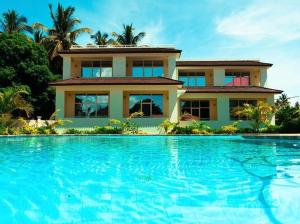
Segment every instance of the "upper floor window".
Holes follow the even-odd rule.
[[[250,84],[250,72],[226,72],[225,75],[225,86],[249,86]]]
[[[133,61],[132,76],[135,77],[154,77],[163,76],[164,71],[163,66],[163,61],[159,60],[143,60],[138,61]]]
[[[249,99],[245,100],[235,99],[230,99],[229,105],[230,119],[233,120],[247,120],[247,117],[237,116],[236,116],[234,112],[236,109],[237,108],[242,107],[246,104],[252,105],[255,106],[257,105],[257,100],[247,100]]]
[[[179,75],[179,80],[182,81],[184,86],[194,87],[198,87],[205,86],[206,84],[205,73],[203,72],[181,72],[180,70]]]
[[[82,73],[82,78],[91,78],[108,77],[112,77],[112,61],[82,61],[81,65]]]
[[[131,94],[129,97],[129,113],[131,114],[135,112],[143,112],[143,116],[147,117],[154,116],[162,116],[163,114],[163,95],[161,94],[149,94],[145,95],[143,94]]]
[[[75,117],[107,117],[108,115],[109,102],[108,101],[109,98],[107,94],[76,94],[75,97]]]

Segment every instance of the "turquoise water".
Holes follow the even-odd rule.
[[[170,223],[252,223],[300,223],[300,141],[284,140],[266,140],[244,139],[240,137],[169,137],[81,136],[61,137],[26,137],[0,138],[0,223]]]

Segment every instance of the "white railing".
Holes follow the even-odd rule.
[[[100,48],[176,48],[174,47],[176,46],[167,44],[159,45],[137,45],[139,46],[133,45],[102,45],[88,44],[86,45],[73,45],[72,44],[71,49],[82,49],[87,48],[91,49],[91,48],[95,49]]]

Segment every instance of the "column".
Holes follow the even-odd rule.
[[[171,122],[177,122],[178,120],[178,119],[179,114],[178,116],[179,107],[178,109],[179,104],[178,106],[177,90],[175,89],[171,89],[169,92],[169,118]]]
[[[218,96],[217,99],[217,117],[218,125],[220,125],[221,126],[226,124],[229,123],[230,119],[229,104],[229,98],[226,96]]]
[[[260,68],[260,86],[265,87],[267,87],[267,70],[266,68],[262,68],[261,70]]]
[[[177,80],[178,79],[177,77],[176,62],[176,56],[169,56],[168,59],[168,66],[169,78]]]
[[[59,89],[60,88],[56,88],[56,107],[57,117],[62,118],[66,117],[64,116],[65,112],[64,114],[65,107],[64,109],[65,105],[65,93],[64,91]]]
[[[126,56],[113,56],[113,77],[126,77]]]
[[[225,69],[221,69],[217,68],[219,69],[215,69],[214,68],[213,73],[214,86],[224,86],[225,73]]]
[[[273,106],[274,106],[274,95],[271,96],[266,99],[266,101],[267,103]],[[275,114],[274,114],[270,117],[270,121],[272,125],[275,125]]]
[[[109,106],[109,115],[111,119],[122,119],[123,117],[123,91],[118,89],[113,89],[110,91]]]
[[[63,79],[67,79],[71,78],[71,57],[67,56],[63,56]]]

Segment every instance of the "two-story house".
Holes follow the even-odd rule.
[[[251,60],[213,61],[183,61],[179,60],[182,51],[172,47],[157,47],[141,46],[137,47],[127,46],[74,46],[69,50],[61,51],[60,54],[63,59],[63,80],[56,81],[49,84],[56,88],[56,107],[59,117],[74,121],[68,126],[77,127],[92,127],[96,125],[107,125],[110,119],[124,119],[132,113],[142,111],[144,116],[134,120],[142,127],[156,127],[165,119],[175,122],[180,120],[182,125],[189,121],[181,121],[183,116],[189,114],[192,118],[205,121],[212,127],[216,128],[231,123],[238,118],[231,113],[232,109],[247,103],[256,105],[259,100],[274,104],[274,95],[283,91],[267,88],[267,70],[272,64]],[[248,125],[246,120],[243,125]]]

